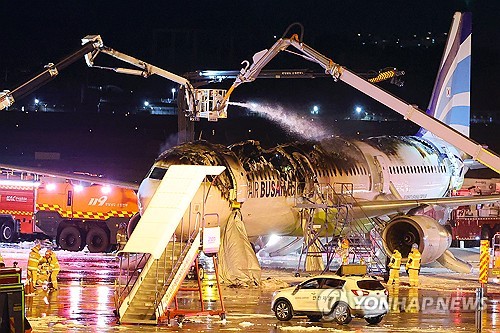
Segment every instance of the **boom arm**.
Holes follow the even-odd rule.
[[[209,120],[216,120],[221,117],[225,118],[227,106],[214,111],[221,100],[226,91],[218,89],[194,89],[191,83],[185,78],[167,71],[138,59],[115,50],[103,45],[100,35],[89,35],[82,39],[82,43],[85,44],[90,40],[98,40],[101,42],[99,47],[92,50],[85,55],[85,59],[88,66],[91,67],[110,70],[118,73],[141,76],[147,78],[152,75],[157,75],[177,83],[182,86],[184,90],[187,109],[185,110],[185,114],[193,120],[200,118],[209,118]],[[101,52],[139,68],[135,69],[115,67],[106,67],[94,65],[94,61],[97,56]]]
[[[220,103],[226,91],[218,89],[194,89],[190,82],[185,78],[172,73],[103,45],[103,41],[99,35],[89,35],[82,39],[82,48],[65,58],[55,65],[52,62],[45,66],[45,70],[33,78],[11,91],[6,90],[0,93],[0,110],[4,109],[10,106],[17,100],[29,94],[47,83],[58,75],[59,71],[65,68],[78,60],[84,56],[88,66],[103,69],[107,69],[118,73],[141,76],[146,78],[152,75],[157,75],[177,83],[183,86],[186,103],[186,107],[185,114],[193,120],[200,118],[209,118],[209,120],[215,120],[226,117],[227,106],[216,108]],[[140,69],[102,67],[94,65],[94,61],[97,56],[101,52],[139,68]]]
[[[407,119],[435,134],[466,153],[470,155],[476,160],[500,174],[500,156],[438,120],[428,115],[424,112],[375,85],[360,77],[354,73],[334,62],[329,58],[323,55],[298,39],[298,35],[293,35],[289,38],[281,38],[268,50],[264,50],[255,54],[253,58],[253,64],[249,67],[248,65],[241,70],[239,75],[224,97],[222,106],[224,106],[233,90],[242,83],[253,81],[265,65],[281,51],[285,50],[290,45],[299,50],[304,58],[317,63],[324,68],[325,72],[331,75],[335,81],[340,80],[346,83],[376,100],[402,115]]]
[[[86,54],[95,50],[102,45],[102,40],[95,38],[89,38],[79,50],[68,56],[56,64],[50,63],[45,66],[45,70],[28,81],[11,91],[5,90],[0,93],[0,111],[12,105],[17,100],[31,93],[50,81],[58,75],[60,70],[64,69],[78,60]]]

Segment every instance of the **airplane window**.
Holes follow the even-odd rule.
[[[150,174],[148,178],[160,180],[164,177],[167,171],[168,170],[164,168],[154,167]]]

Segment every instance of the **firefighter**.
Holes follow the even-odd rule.
[[[52,289],[54,290],[58,290],[57,275],[58,275],[60,270],[60,266],[57,258],[55,254],[51,249],[47,249],[44,256],[40,259],[39,264],[41,266],[46,265],[48,266],[49,274],[49,280],[52,284]]]
[[[389,263],[388,266],[390,270],[388,284],[394,284],[398,285],[399,283],[400,272],[400,268],[402,257],[400,252],[396,249],[395,248],[392,255]]]
[[[27,269],[27,280],[30,293],[34,291],[35,290],[38,277],[39,262],[41,258],[41,256],[39,252],[41,248],[41,244],[37,243],[31,250],[29,254],[28,264]]]
[[[419,282],[419,275],[421,259],[421,255],[418,249],[418,245],[413,243],[411,251],[408,256],[408,260],[406,264],[406,270],[409,276],[409,281],[410,287],[414,287],[418,286]]]
[[[123,250],[127,242],[127,234],[126,225],[125,223],[121,223],[116,235],[117,244],[117,251]]]
[[[342,264],[348,264],[349,258],[349,240],[346,238],[345,238],[341,240],[339,238],[338,244],[340,253],[339,253],[342,260]]]

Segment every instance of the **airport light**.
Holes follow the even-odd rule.
[[[38,105],[40,101],[39,101],[38,97],[37,99],[36,97],[34,101],[35,105]]]
[[[148,101],[144,101],[144,107],[148,107],[149,106],[149,102]]]
[[[314,115],[318,115],[319,113],[319,106],[315,105],[314,105],[311,111],[309,112]]]
[[[362,107],[358,106],[356,106],[355,109],[356,113],[359,114],[363,111]]]

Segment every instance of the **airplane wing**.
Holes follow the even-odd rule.
[[[468,205],[492,203],[500,201],[500,195],[490,195],[486,196],[470,196],[466,197],[462,196],[442,198],[406,200],[385,200],[357,201],[353,206],[354,214],[358,217],[374,217],[397,213],[405,213],[414,208],[431,205],[436,205],[449,208],[452,208],[464,205]]]
[[[31,167],[18,166],[5,164],[0,164],[0,172],[7,172],[10,170],[17,172],[26,172],[48,177],[53,177],[85,182],[102,185],[111,185],[115,186],[134,190],[138,190],[139,186],[137,183],[120,181],[109,179],[102,177],[102,175],[97,175],[86,173],[68,173],[55,171],[41,168]]]

